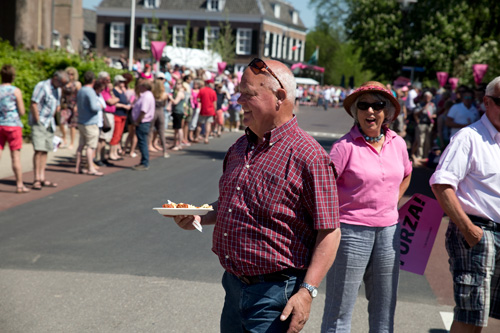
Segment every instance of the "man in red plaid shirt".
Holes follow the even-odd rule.
[[[221,318],[221,332],[300,332],[308,319],[312,300],[317,294],[317,288],[334,261],[340,238],[338,203],[334,166],[324,149],[310,136],[299,127],[293,113],[296,85],[292,72],[280,62],[254,59],[244,72],[240,86],[241,95],[238,101],[244,111],[243,122],[247,127],[245,135],[239,138],[228,151],[223,164],[223,173],[219,185],[219,200],[212,204],[215,210],[203,216],[178,216],[174,218],[177,224],[184,229],[192,230],[194,218],[203,225],[215,224],[213,239],[213,249],[225,270],[222,283],[226,293],[225,302]]]

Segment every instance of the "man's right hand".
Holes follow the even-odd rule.
[[[472,225],[469,230],[468,229],[466,233],[464,233],[464,237],[468,244],[471,248],[475,246],[475,245],[479,243],[483,236],[483,232],[482,228],[475,225]]]

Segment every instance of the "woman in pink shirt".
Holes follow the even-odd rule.
[[[396,119],[400,111],[400,105],[389,90],[379,82],[369,80],[345,99],[344,108],[354,119],[355,123],[350,132],[334,143],[330,155],[338,175],[337,182],[342,236],[336,259],[327,276],[327,289],[322,328],[322,332],[350,331],[353,308],[362,282],[365,283],[368,306],[370,332],[392,332],[393,328],[399,273],[399,261],[400,241],[398,223],[398,202],[408,187],[410,181],[412,168],[405,141],[393,131],[388,128],[389,124]]]

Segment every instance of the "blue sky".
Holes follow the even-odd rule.
[[[301,18],[305,26],[309,29],[313,29],[315,21],[315,16],[314,9],[308,9],[309,4],[309,0],[286,0],[290,3],[299,11]],[[89,9],[94,9],[94,7],[97,7],[101,0],[83,0],[83,7]]]

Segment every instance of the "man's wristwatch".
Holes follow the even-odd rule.
[[[315,287],[307,283],[304,282],[300,284],[301,289],[302,288],[304,288],[308,290],[312,298],[315,298],[318,294],[318,289]]]

